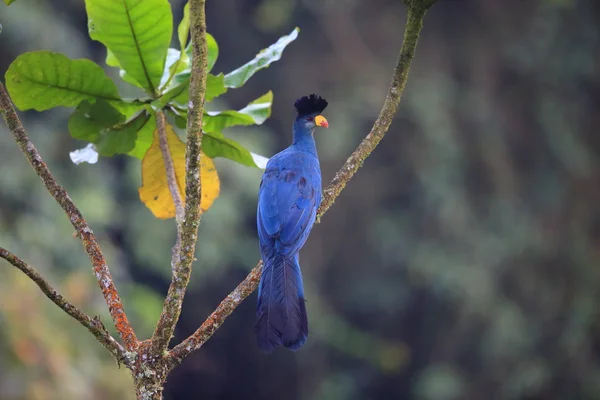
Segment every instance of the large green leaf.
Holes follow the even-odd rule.
[[[268,160],[267,158],[258,155],[250,152],[239,143],[231,139],[225,137],[221,134],[211,133],[207,133],[203,136],[202,147],[203,152],[210,158],[223,157],[247,166],[256,167],[264,169]]]
[[[273,94],[270,90],[269,92],[250,103],[245,107],[238,111],[229,110],[216,112],[207,112],[203,118],[203,132],[220,132],[225,128],[240,125],[244,126],[253,125],[260,125],[270,116],[273,99]]]
[[[287,45],[288,45],[298,37],[299,28],[295,28],[290,34],[282,37],[275,43],[267,48],[258,53],[254,59],[235,70],[225,75],[225,86],[229,88],[238,88],[244,85],[251,76],[261,69],[268,67],[271,63],[280,59],[283,51]]]
[[[9,67],[5,75],[6,85],[16,106],[22,110],[33,109],[41,111],[60,106],[71,107],[76,106],[85,99],[93,103],[97,98],[106,100],[121,101],[115,84],[104,72],[101,67],[89,60],[84,59],[72,60],[61,54],[47,51],[39,51],[20,55]]]
[[[107,102],[103,100],[99,100],[93,104],[86,101],[82,102],[70,117],[68,125],[70,133],[74,138],[91,142],[95,144],[95,148],[100,155],[106,156],[110,156],[127,153],[134,149],[138,130],[142,129],[149,119],[149,114],[144,109],[128,121],[125,120],[125,116]]]
[[[171,10],[168,0],[85,0],[88,17],[88,29],[91,38],[104,44],[114,55],[122,69],[150,93],[155,94],[162,76],[166,55],[171,39],[173,27]]]

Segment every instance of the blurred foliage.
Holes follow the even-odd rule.
[[[167,399],[422,399],[600,399],[600,271],[599,103],[600,91],[600,4],[593,0],[467,1],[439,1],[428,14],[399,114],[388,135],[313,233],[301,255],[312,331],[306,347],[298,353],[281,352],[267,358],[256,350],[253,333],[255,297],[242,304],[204,347],[172,374],[167,385]],[[302,34],[279,62],[240,89],[215,99],[209,110],[243,109],[251,96],[274,89],[272,117],[259,127],[225,130],[228,137],[269,156],[289,144],[295,97],[317,91],[331,102],[326,114],[331,128],[317,137],[325,183],[369,129],[379,110],[401,40],[405,7],[399,1],[223,0],[207,4],[208,27],[221,49],[215,69],[230,72],[297,24]],[[79,145],[66,134],[69,115],[62,109],[21,115],[35,143],[98,235],[140,338],[151,335],[168,284],[174,232],[172,221],[157,220],[140,204],[135,188],[141,184],[140,161],[130,157],[102,158],[97,166],[73,165],[64,152]],[[4,262],[0,267],[0,399],[128,398],[129,379],[81,327],[61,314],[26,280]],[[0,243],[46,274],[70,299],[91,314],[110,321],[85,256],[66,218],[40,185],[4,126],[0,130],[0,219]],[[203,217],[194,273],[174,342],[189,335],[258,260],[254,217],[260,170],[216,159],[223,190],[220,198]],[[0,72],[22,52],[43,49],[101,62],[105,51],[87,38],[85,7],[80,0],[21,0],[1,10]],[[183,14],[183,2],[171,1],[176,20]],[[118,82],[119,93],[129,96],[130,89]],[[115,80],[118,70],[105,72]]]

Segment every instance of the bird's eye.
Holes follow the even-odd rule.
[[[314,118],[310,116],[308,118],[307,116],[307,121],[313,121]]]

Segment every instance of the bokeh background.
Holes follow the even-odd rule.
[[[242,304],[207,344],[170,375],[165,399],[260,399],[313,400],[396,399],[446,400],[459,399],[600,399],[600,3],[595,0],[440,0],[428,14],[398,115],[386,137],[312,234],[302,253],[311,332],[307,345],[298,354],[282,351],[267,357],[256,349],[253,333],[255,294]],[[330,129],[317,132],[324,182],[328,182],[373,123],[381,106],[402,39],[405,11],[401,0],[208,0],[208,26],[222,50],[214,71],[229,72],[297,25],[302,29],[298,40],[287,47],[282,60],[254,76],[244,88],[228,93],[213,106],[239,108],[271,88],[276,96],[272,117],[262,127],[230,129],[229,134],[259,154],[271,155],[289,144],[294,98],[316,91],[328,99]],[[67,129],[68,109],[21,113],[25,126],[52,170],[80,207],[99,238],[139,336],[146,339],[153,330],[170,277],[170,251],[174,236],[173,222],[156,220],[139,200],[140,161],[130,158],[101,159],[97,165],[72,165],[68,153],[85,145],[70,138]],[[132,399],[132,386],[127,369],[118,366],[84,329],[53,306],[29,280],[5,262],[0,262],[0,399]],[[86,257],[68,222],[19,152],[4,124],[0,124],[0,243],[43,272],[72,301],[109,325],[110,320]],[[261,171],[218,159],[222,195],[203,217],[194,272],[174,342],[187,337],[254,266],[259,256],[255,234],[256,195]],[[104,47],[88,38],[83,0],[20,0],[9,8],[0,4],[0,75],[17,55],[27,51],[47,49],[103,63]],[[185,2],[171,0],[177,24]]]

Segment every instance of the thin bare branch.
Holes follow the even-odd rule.
[[[169,150],[166,128],[166,118],[164,112],[159,110],[157,113],[157,128],[159,140],[159,145],[165,166],[168,187],[174,203],[175,207],[177,234],[176,242],[172,250],[171,267],[174,274],[181,246],[182,225],[185,214],[184,206],[176,176],[174,164],[172,156]]]
[[[323,191],[323,198],[317,214],[317,223],[334,202],[348,182],[379,143],[386,133],[398,108],[399,102],[407,80],[411,62],[413,58],[419,35],[423,25],[423,20],[427,10],[436,0],[406,0],[408,11],[403,43],[388,92],[381,111],[371,130],[337,173],[332,181]],[[189,355],[200,348],[244,299],[250,295],[258,286],[262,269],[262,262],[260,261],[249,274],[221,303],[217,308],[194,333],[169,352],[169,362],[173,367],[179,364]]]
[[[157,126],[159,141],[159,145],[165,165],[167,180],[169,189],[175,206],[176,214],[176,218],[178,230],[182,228],[180,226],[184,218],[184,207],[183,202],[177,181],[173,159],[169,150],[169,147],[166,130],[166,119],[164,113],[161,111],[157,111]]]
[[[137,347],[137,338],[127,318],[120,298],[102,252],[92,231],[79,210],[75,205],[65,190],[56,180],[49,170],[38,151],[29,138],[14,108],[4,85],[0,82],[0,112],[8,126],[21,150],[25,155],[36,173],[40,178],[52,197],[57,201],[69,218],[79,237],[92,263],[95,275],[109,309],[113,322],[123,341],[127,350],[132,351]]]
[[[433,4],[434,0],[412,0],[407,2],[408,10],[403,43],[400,52],[389,89],[379,115],[369,133],[337,172],[333,180],[323,191],[323,197],[317,215],[317,223],[324,214],[329,209],[346,185],[362,165],[364,161],[381,141],[387,132],[397,111],[407,80],[411,62],[413,58],[426,11]]]
[[[205,0],[190,0],[190,25],[192,52],[192,70],[190,83],[187,131],[186,156],[186,180],[185,209],[182,227],[178,235],[179,251],[173,253],[173,276],[163,308],[152,339],[153,345],[153,353],[159,355],[166,351],[180,315],[184,296],[190,277],[197,239],[197,233],[200,222],[201,210],[201,170],[200,165],[202,134],[202,119],[204,107],[206,86],[208,53],[206,37]]]
[[[34,282],[48,298],[66,313],[73,318],[90,331],[99,342],[121,363],[130,366],[133,361],[126,350],[107,332],[104,326],[98,317],[92,318],[81,311],[67,300],[59,293],[33,268],[27,264],[18,257],[4,248],[0,248],[0,259],[1,257],[20,270]]]

